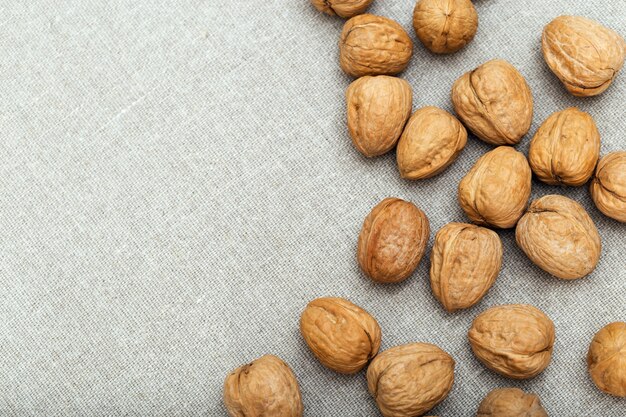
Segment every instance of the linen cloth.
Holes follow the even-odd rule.
[[[353,148],[346,129],[344,92],[351,79],[339,69],[337,42],[344,20],[321,14],[305,0],[38,0],[5,2],[0,8],[0,162],[0,415],[15,416],[224,416],[222,385],[227,372],[268,352],[278,355],[292,367],[300,383],[307,416],[378,416],[363,373],[341,376],[321,366],[299,336],[298,319],[307,302],[318,296],[344,296],[373,313],[383,329],[382,349],[413,341],[434,342],[456,359],[455,384],[448,398],[430,413],[441,416],[473,416],[481,399],[494,387],[515,386],[538,394],[551,416],[626,416],[626,401],[601,393],[589,379],[584,358],[592,336],[606,323],[626,319],[626,226],[603,216],[592,204],[587,189],[551,187],[533,181],[532,198],[560,192],[584,204],[598,227],[603,243],[601,262],[589,277],[571,282],[555,279],[533,265],[515,244],[513,230],[499,232],[504,244],[504,265],[495,286],[476,307],[448,315],[430,293],[427,254],[412,277],[397,285],[375,285],[359,271],[355,258],[356,239],[365,215],[384,197],[397,196],[414,202],[427,213],[431,223],[430,250],[435,232],[448,221],[467,221],[456,200],[456,185],[480,155],[492,148],[472,136],[454,165],[432,179],[413,182],[399,179],[394,153],[369,160]],[[602,138],[602,154],[626,148],[626,72],[601,96],[583,99],[570,96],[546,66],[540,52],[541,28],[559,14],[579,14],[593,18],[626,35],[626,1],[476,0],[480,23],[474,42],[448,57],[431,54],[416,39],[410,24],[414,0],[376,0],[369,11],[398,20],[415,40],[414,57],[403,75],[414,88],[414,109],[430,104],[452,111],[449,95],[452,83],[463,73],[492,58],[506,58],[527,78],[536,102],[532,129],[517,148],[525,153],[536,128],[551,113],[574,105],[595,116]],[[556,342],[551,366],[533,380],[515,382],[488,371],[472,354],[465,335],[474,317],[488,307],[506,303],[530,303],[545,311],[556,324]]]

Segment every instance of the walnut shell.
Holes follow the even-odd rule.
[[[406,68],[412,55],[413,44],[408,34],[398,23],[390,19],[370,14],[364,14],[353,17],[345,23],[340,39],[340,66],[348,74],[355,77],[384,74],[391,75],[399,73]]]
[[[547,184],[577,186],[585,184],[593,174],[599,156],[600,146],[600,135],[592,116],[575,108],[568,108],[562,111],[554,113],[543,123],[531,141],[528,158],[532,170],[539,179]]]
[[[467,131],[456,118],[444,110],[430,106],[418,110],[412,115],[407,124],[398,143],[397,154],[397,162],[401,177],[409,179],[421,179],[431,177],[441,172],[455,160],[466,144],[467,138]]]
[[[273,355],[265,355],[246,365],[237,368],[227,376],[224,386],[224,402],[229,415],[233,417],[259,417],[263,416],[288,417],[301,417],[303,413],[303,405],[297,380],[288,365],[279,358]]]
[[[454,380],[454,371],[455,361],[449,354],[434,345],[425,343],[412,343],[391,348],[380,353],[370,364],[367,371],[368,388],[384,417],[413,417],[422,415],[445,399],[452,387]]]
[[[328,297],[315,299],[308,304],[300,319],[300,331],[308,346],[324,366],[341,373],[348,374],[355,373],[362,369],[379,350],[381,339],[381,330],[376,320],[366,311],[345,299]]]
[[[597,387],[601,390],[612,395],[622,397],[626,397],[626,323],[622,322],[615,322],[607,325],[600,330],[594,337],[592,341],[588,352],[587,359],[588,369],[592,379]]]
[[[461,207],[472,221],[477,224],[500,228],[510,228],[514,226],[525,210],[531,191],[531,184],[532,174],[525,156],[511,147],[501,146],[481,156],[461,181],[458,188],[458,197]]]
[[[534,377],[544,370],[550,362],[555,336],[553,323],[542,311],[530,305],[513,304],[493,307],[485,311],[475,318],[469,331],[468,335],[472,350],[479,360],[490,369],[505,376],[516,379],[525,379]]]
[[[601,243],[599,234],[592,220],[582,206],[569,198],[559,195],[548,195],[532,202],[527,211],[518,223],[516,230],[516,240],[520,248],[524,251],[531,261],[542,269],[556,277],[563,279],[576,279],[584,277],[594,270],[600,257],[601,249]]]
[[[372,157],[384,154],[394,148],[411,113],[412,105],[412,90],[408,82],[402,79],[389,76],[364,76],[351,83],[346,92],[348,128],[354,145],[362,154],[368,157]]]
[[[498,234],[491,230],[473,225],[461,223],[449,223],[437,232],[431,255],[430,280],[433,293],[447,311],[452,311],[470,307],[478,302],[492,286],[500,271],[502,260],[502,244]]]
[[[320,11],[332,16],[336,15],[345,18],[349,18],[365,12],[372,2],[374,0],[311,0],[312,4]]]
[[[358,239],[357,257],[360,267],[369,277],[378,282],[389,283],[402,281],[412,274],[424,255],[430,232],[429,222],[425,214],[412,203],[396,198],[386,198],[373,208],[365,220]]]
[[[501,388],[492,390],[483,400],[480,405],[476,417],[549,417],[546,411],[542,406],[539,397],[534,394],[528,394],[517,388]]]
[[[598,163],[595,174],[590,186],[591,197],[599,210],[605,215],[621,222],[626,223],[626,151],[620,151],[611,153],[603,157]]]
[[[455,111],[461,120],[474,134],[487,143],[494,145],[510,145],[517,144],[530,129],[533,113],[533,99],[530,89],[523,76],[510,64],[503,60],[492,60],[465,74],[454,83],[452,90],[452,99]]]
[[[420,41],[431,51],[435,53],[452,53],[458,51],[473,39],[478,27],[478,16],[471,0],[419,0],[415,7],[413,17],[413,26]]]
[[[623,65],[626,54],[626,42],[619,34],[595,21],[584,17],[576,16],[559,16],[550,22],[544,29],[542,37],[542,50],[545,60],[550,68],[572,94],[576,96],[593,96],[604,92],[612,82]]]

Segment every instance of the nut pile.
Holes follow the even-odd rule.
[[[616,151],[600,157],[601,128],[591,115],[576,108],[560,109],[547,118],[531,138],[528,157],[514,148],[529,132],[533,121],[533,96],[525,77],[504,59],[493,59],[461,75],[451,87],[451,104],[457,116],[431,105],[412,112],[413,90],[408,82],[395,76],[408,66],[415,46],[411,37],[400,24],[388,18],[364,13],[373,0],[310,0],[319,11],[348,19],[339,38],[339,66],[349,75],[357,78],[346,88],[347,128],[355,148],[369,159],[396,149],[399,176],[413,181],[439,175],[461,155],[469,134],[495,147],[477,160],[458,185],[458,203],[472,223],[450,222],[436,232],[430,258],[430,282],[433,295],[449,313],[477,305],[495,283],[503,263],[503,245],[496,229],[514,229],[517,244],[533,264],[560,280],[576,280],[592,274],[601,257],[601,238],[591,217],[579,203],[563,195],[545,195],[529,203],[533,178],[551,185],[578,187],[590,182],[590,196],[601,213],[626,224],[626,151]],[[299,330],[310,351],[325,367],[343,374],[354,374],[366,368],[367,389],[384,417],[414,417],[423,415],[446,398],[454,385],[455,359],[436,345],[418,341],[379,352],[383,333],[374,315],[350,301],[333,296],[314,299],[302,311]],[[476,316],[468,330],[467,340],[476,358],[487,368],[506,377],[521,380],[535,377],[549,367],[555,343],[555,325],[545,313],[530,304],[494,305]],[[615,81],[626,57],[626,42],[619,34],[597,22],[580,16],[560,16],[545,25],[540,45],[547,65],[574,97],[600,95]],[[380,284],[398,283],[411,276],[426,254],[431,226],[423,207],[392,196],[379,202],[365,218],[356,245],[356,259],[363,273]],[[298,417],[303,415],[303,402],[296,377],[287,364],[275,356],[266,355],[230,373],[224,384],[224,402],[230,416]],[[471,43],[478,29],[478,13],[470,0],[418,0],[413,15],[414,32],[424,47],[436,54],[452,54]],[[626,398],[626,323],[614,322],[599,330],[591,342],[587,357],[589,380],[605,393]],[[477,417],[548,416],[538,396],[515,388],[498,388],[489,393],[478,406]]]

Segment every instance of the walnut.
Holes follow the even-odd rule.
[[[469,224],[457,223],[449,223],[437,232],[431,255],[430,279],[432,290],[435,296],[443,305],[446,310],[451,311],[470,307],[478,302],[492,286],[496,279],[500,270],[502,261],[502,245],[498,234],[488,229]]]
[[[542,269],[556,277],[563,279],[576,279],[584,277],[594,270],[598,262],[601,251],[601,243],[599,234],[592,220],[582,206],[576,202],[566,197],[558,195],[548,195],[532,202],[527,211],[518,223],[516,230],[516,239],[519,246],[533,262]]]
[[[229,415],[233,417],[256,416],[301,417],[303,413],[303,406],[299,387],[295,376],[287,364],[277,357],[272,355],[265,355],[246,365],[237,368],[227,376],[224,386],[224,402]]]
[[[312,4],[320,11],[332,16],[336,15],[345,18],[349,18],[365,12],[372,2],[374,0],[311,0]]]
[[[348,74],[355,77],[384,74],[391,75],[399,73],[406,68],[412,55],[413,44],[408,34],[398,23],[388,18],[368,14],[364,14],[353,17],[345,23],[340,39],[340,66]]]
[[[394,148],[411,113],[412,105],[412,90],[408,82],[399,78],[383,75],[378,76],[364,76],[351,83],[346,92],[348,128],[354,145],[362,154],[368,157],[374,157],[385,153]]]
[[[467,131],[456,118],[444,110],[431,106],[417,110],[409,120],[398,143],[397,154],[397,162],[401,177],[409,179],[420,179],[432,177],[442,171],[453,162],[465,146],[467,139]]]
[[[590,186],[591,197],[599,210],[605,215],[621,222],[626,223],[626,151],[620,151],[611,153],[603,157],[598,163],[595,174]]]
[[[517,144],[530,129],[533,113],[533,100],[530,89],[523,76],[510,64],[503,60],[492,60],[465,74],[454,83],[452,90],[452,99],[455,111],[461,120],[474,134],[487,143],[494,145],[510,145]]]
[[[413,17],[413,26],[420,41],[431,51],[435,53],[452,53],[458,51],[473,39],[478,27],[478,16],[471,0],[419,0],[415,7]]]
[[[510,228],[514,226],[525,210],[530,195],[532,174],[525,156],[511,147],[501,146],[483,155],[460,182],[458,189],[458,197],[461,207],[472,221],[477,224],[500,228]]]
[[[552,114],[541,126],[531,141],[528,159],[532,170],[541,181],[553,185],[560,185],[579,186],[585,184],[592,175],[599,156],[600,146],[600,135],[592,116],[575,108],[570,108]]]
[[[369,313],[347,300],[340,298],[332,298],[328,297],[315,299],[308,304],[301,317],[300,324],[300,331],[308,346],[324,366],[341,373],[348,374],[355,373],[362,369],[379,350],[381,339],[381,332],[378,323]]]
[[[468,335],[472,350],[479,360],[490,369],[505,376],[516,379],[525,379],[534,377],[544,370],[550,362],[555,337],[553,322],[542,312],[533,306],[516,304],[499,306],[488,309],[475,318],[469,331]]]
[[[420,416],[445,399],[452,387],[454,380],[454,370],[455,362],[449,354],[434,345],[425,343],[412,343],[391,348],[379,354],[371,363],[367,371],[368,388],[384,417],[409,417]]]
[[[607,89],[623,66],[626,53],[626,41],[614,31],[593,20],[578,16],[560,16],[551,21],[544,29],[542,37],[542,50],[545,60],[550,68],[572,94],[576,96],[592,96],[600,94]]]
[[[608,324],[604,327],[594,336],[589,349],[587,357],[587,362],[590,375],[596,386],[601,390],[609,394],[620,397],[626,397],[626,323],[622,322],[616,322]]]
[[[412,203],[396,198],[386,198],[373,208],[365,220],[358,239],[357,257],[360,267],[369,277],[378,282],[389,283],[402,281],[412,274],[419,263],[424,254],[430,233],[429,223],[425,214]]]
[[[480,405],[476,417],[549,417],[542,405],[538,396],[534,394],[528,394],[517,388],[501,388],[492,390],[483,400]]]

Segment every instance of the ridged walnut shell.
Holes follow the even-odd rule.
[[[452,387],[454,380],[454,370],[455,362],[450,355],[435,345],[424,343],[412,343],[391,348],[379,354],[370,364],[367,371],[368,388],[384,417],[419,417],[445,399]]]
[[[588,369],[592,379],[597,387],[601,390],[609,394],[620,397],[626,397],[626,323],[622,322],[615,322],[609,324],[601,329],[594,337],[592,341],[588,352],[587,359]]]
[[[501,146],[481,156],[461,181],[458,188],[458,197],[461,207],[473,223],[499,228],[513,228],[523,214],[530,196],[532,173],[526,158],[523,154],[508,146]]]
[[[386,198],[373,208],[365,220],[360,233],[358,241],[357,256],[360,267],[373,280],[384,283],[390,283],[402,281],[412,274],[424,255],[430,232],[429,222],[425,214],[412,203],[396,198]]]
[[[502,260],[502,244],[498,234],[489,229],[469,224],[459,223],[449,223],[437,232],[431,255],[430,280],[433,293],[448,312],[473,306],[484,296],[494,283],[500,271]]]
[[[366,311],[345,299],[328,297],[315,299],[309,303],[301,316],[300,323],[300,331],[308,346],[324,366],[341,373],[350,374],[360,371],[377,353],[381,342],[381,330],[376,320]]]
[[[402,79],[389,76],[381,75],[379,76],[364,76],[351,83],[346,92],[348,129],[354,145],[362,154],[368,157],[372,157],[384,154],[394,148],[411,113],[412,105],[412,90],[408,82]]]
[[[467,131],[457,119],[447,112],[436,107],[429,106],[418,110],[411,116],[399,140],[397,150],[397,161],[400,174],[403,178],[412,179],[421,179],[431,177],[441,172],[455,160],[466,144],[467,138]]]
[[[531,261],[545,271],[558,278],[565,279],[576,279],[584,277],[594,270],[599,260],[601,251],[601,243],[599,234],[591,218],[580,204],[566,197],[559,195],[548,195],[532,202],[527,211],[518,223],[516,230],[516,241]]]
[[[525,379],[534,377],[543,371],[550,362],[555,338],[554,325],[547,315],[535,307],[528,305],[515,304],[498,306],[488,309],[475,318],[469,331],[468,335],[472,350],[479,360],[488,368],[505,376],[515,379]]]
[[[348,74],[355,77],[384,74],[391,75],[399,73],[406,68],[412,55],[413,44],[408,34],[398,23],[390,19],[370,14],[364,14],[353,17],[345,23],[340,39],[340,66]]]
[[[531,141],[528,158],[532,170],[540,181],[553,185],[560,185],[579,186],[585,184],[592,175],[599,157],[600,145],[600,135],[592,116],[575,108],[568,108],[562,111],[554,113],[542,124]]]
[[[620,151],[611,153],[601,158],[597,166],[595,174],[590,186],[590,190],[593,201],[599,210],[605,215],[621,222],[626,223],[626,151]]]
[[[312,4],[320,11],[332,16],[336,15],[345,18],[349,18],[365,12],[372,2],[374,0],[311,0]]]
[[[473,39],[478,27],[478,16],[471,0],[419,0],[415,7],[413,17],[413,26],[420,41],[432,52],[443,54],[456,52],[463,47]]]
[[[465,74],[454,83],[452,90],[452,99],[455,111],[461,120],[474,134],[487,143],[494,145],[510,145],[517,144],[530,129],[533,113],[533,99],[530,89],[523,76],[510,64],[503,60],[492,60]]]
[[[526,393],[520,389],[516,388],[502,388],[492,390],[483,400],[480,405],[476,417],[549,417],[546,411],[543,407],[538,396],[531,393]]]
[[[303,405],[297,380],[288,365],[279,358],[273,355],[265,355],[246,365],[239,367],[229,374],[225,380],[223,397],[228,414],[232,417],[301,417],[303,413]]]
[[[569,92],[576,96],[592,96],[600,94],[606,90],[612,82],[623,65],[626,54],[626,43],[622,37],[614,31],[593,20],[578,16],[560,16],[551,21],[544,29],[542,37],[542,50],[545,60],[550,68],[565,86]]]

